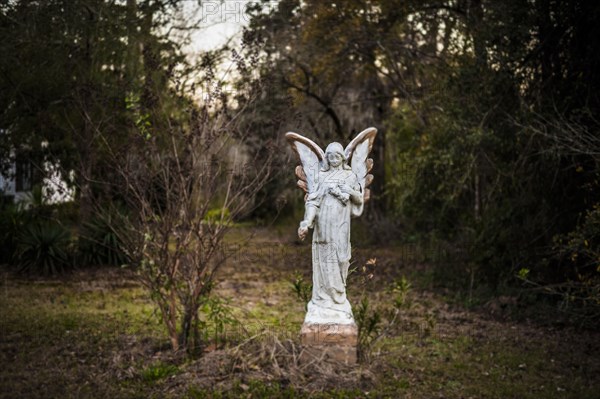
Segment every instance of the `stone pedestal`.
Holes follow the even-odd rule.
[[[301,330],[301,343],[303,347],[303,353],[300,360],[304,362],[317,359],[325,360],[330,362],[339,363],[350,365],[357,363],[358,330],[355,323],[349,324],[311,324],[303,323]]]

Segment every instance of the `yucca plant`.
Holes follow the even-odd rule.
[[[45,275],[52,275],[61,273],[73,266],[70,248],[71,238],[69,231],[60,225],[51,223],[35,223],[27,226],[17,235],[16,239],[17,249],[14,256],[14,262],[19,271]]]
[[[127,263],[128,259],[122,249],[122,244],[115,229],[119,226],[118,219],[120,215],[114,215],[108,212],[102,212],[89,222],[85,224],[84,229],[80,234],[79,249],[82,263],[88,265],[111,265],[118,266]]]

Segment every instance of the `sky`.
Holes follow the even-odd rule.
[[[265,13],[278,5],[278,1],[260,2],[256,0],[204,0],[200,2],[196,0],[187,0],[184,6],[184,13],[199,22],[200,29],[195,30],[191,35],[191,44],[184,50],[192,60],[204,52],[217,49],[230,41],[231,47],[239,50],[243,29],[250,23],[249,7],[260,3]],[[217,67],[217,77],[226,91],[230,81],[235,73],[235,61],[230,57],[225,56]],[[204,96],[201,92],[198,96]]]
[[[193,54],[203,51],[212,50],[223,45],[231,38],[240,39],[243,27],[248,25],[249,17],[247,10],[250,6],[256,3],[256,0],[204,0],[199,3],[196,1],[191,1],[186,4],[189,13],[195,15],[201,23],[201,29],[195,32],[192,36],[192,44],[189,51]]]

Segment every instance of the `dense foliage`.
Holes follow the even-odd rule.
[[[44,161],[59,165],[77,188],[78,234],[87,230],[91,240],[119,246],[109,231],[93,228],[92,204],[122,202],[121,176],[110,162],[130,152],[138,142],[150,142],[158,148],[169,148],[169,133],[190,131],[190,116],[202,109],[186,93],[192,82],[207,89],[204,94],[219,99],[219,110],[245,133],[241,154],[248,160],[259,160],[274,152],[270,144],[281,139],[275,161],[291,169],[282,134],[289,129],[305,133],[323,145],[333,140],[345,143],[357,132],[374,124],[380,131],[373,153],[376,167],[369,221],[380,241],[417,241],[437,264],[437,280],[473,291],[478,285],[496,289],[524,282],[535,290],[542,285],[565,300],[599,309],[600,194],[598,164],[600,160],[600,46],[599,5],[581,0],[548,0],[499,2],[488,0],[352,0],[329,3],[313,0],[262,1],[244,9],[252,16],[234,60],[239,71],[236,82],[228,82],[234,93],[222,91],[224,82],[215,79],[219,53],[207,54],[197,66],[188,62],[181,51],[182,42],[169,35],[182,8],[178,3],[164,0],[88,1],[9,1],[0,5],[0,156],[4,167],[18,156],[32,161],[38,174],[45,174]],[[300,204],[298,192],[284,199],[280,194],[293,187],[291,173],[276,176],[241,215],[263,219]],[[2,219],[4,241],[12,253],[18,249],[15,232],[24,228],[16,219]],[[93,262],[120,263],[117,252],[91,252]],[[157,202],[166,198],[155,186]],[[215,209],[213,215],[224,215],[223,209]]]
[[[183,5],[171,1],[147,0],[73,2],[61,0],[40,2],[16,1],[0,6],[0,31],[9,39],[0,44],[0,137],[4,170],[20,156],[36,168],[39,182],[48,175],[45,164],[62,166],[64,176],[73,176],[79,210],[76,223],[70,223],[52,209],[44,197],[30,209],[21,212],[29,221],[21,223],[16,217],[0,225],[2,244],[10,244],[10,253],[0,259],[22,270],[54,275],[77,262],[83,265],[130,265],[158,307],[174,350],[200,347],[203,327],[198,312],[208,302],[216,269],[223,262],[221,241],[234,219],[256,207],[255,195],[269,177],[270,165],[269,157],[254,158],[244,150],[248,132],[239,128],[240,114],[251,117],[252,93],[248,93],[243,104],[230,105],[214,72],[215,56],[209,53],[195,64],[179,48],[186,42],[172,32],[193,29],[194,23],[186,19]],[[273,152],[264,139],[260,144],[267,155]],[[208,98],[197,98],[197,85]],[[217,301],[208,306],[217,313]],[[39,209],[48,214],[35,218]],[[246,168],[245,160],[258,168]]]
[[[598,111],[600,107],[598,67],[600,63],[599,5],[581,1],[515,1],[507,3],[480,0],[432,1],[345,1],[327,5],[322,2],[285,0],[268,15],[256,13],[246,34],[264,46],[261,74],[290,95],[291,113],[298,115],[296,128],[324,143],[333,139],[345,142],[355,132],[374,123],[381,130],[375,154],[380,175],[376,179],[380,219],[393,219],[402,238],[417,237],[438,264],[439,281],[450,282],[472,289],[481,284],[494,288],[517,282],[517,275],[530,284],[551,285],[572,293],[562,298],[585,298],[587,305],[598,306],[598,242],[600,230],[597,220],[599,199],[598,166],[600,150]]]
[[[50,0],[39,2],[23,1],[5,2],[0,7],[0,35],[4,38],[0,44],[0,165],[5,173],[9,164],[19,158],[32,163],[34,172],[34,180],[39,182],[48,177],[47,162],[61,168],[64,176],[74,176],[70,183],[76,187],[82,225],[90,219],[94,199],[103,196],[110,199],[105,182],[113,180],[109,159],[110,151],[122,150],[139,120],[156,124],[165,123],[164,113],[152,112],[159,103],[168,103],[171,89],[168,85],[168,77],[187,72],[183,56],[178,50],[182,43],[176,43],[161,32],[173,10],[165,1],[135,1],[117,2],[101,0],[86,1]]]

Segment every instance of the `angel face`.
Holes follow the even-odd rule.
[[[325,155],[330,166],[336,168],[340,166],[346,159],[342,145],[339,143],[335,142],[328,145]]]
[[[327,159],[329,163],[332,167],[337,167],[341,165],[343,161],[343,157],[338,153],[328,153],[327,155]]]

